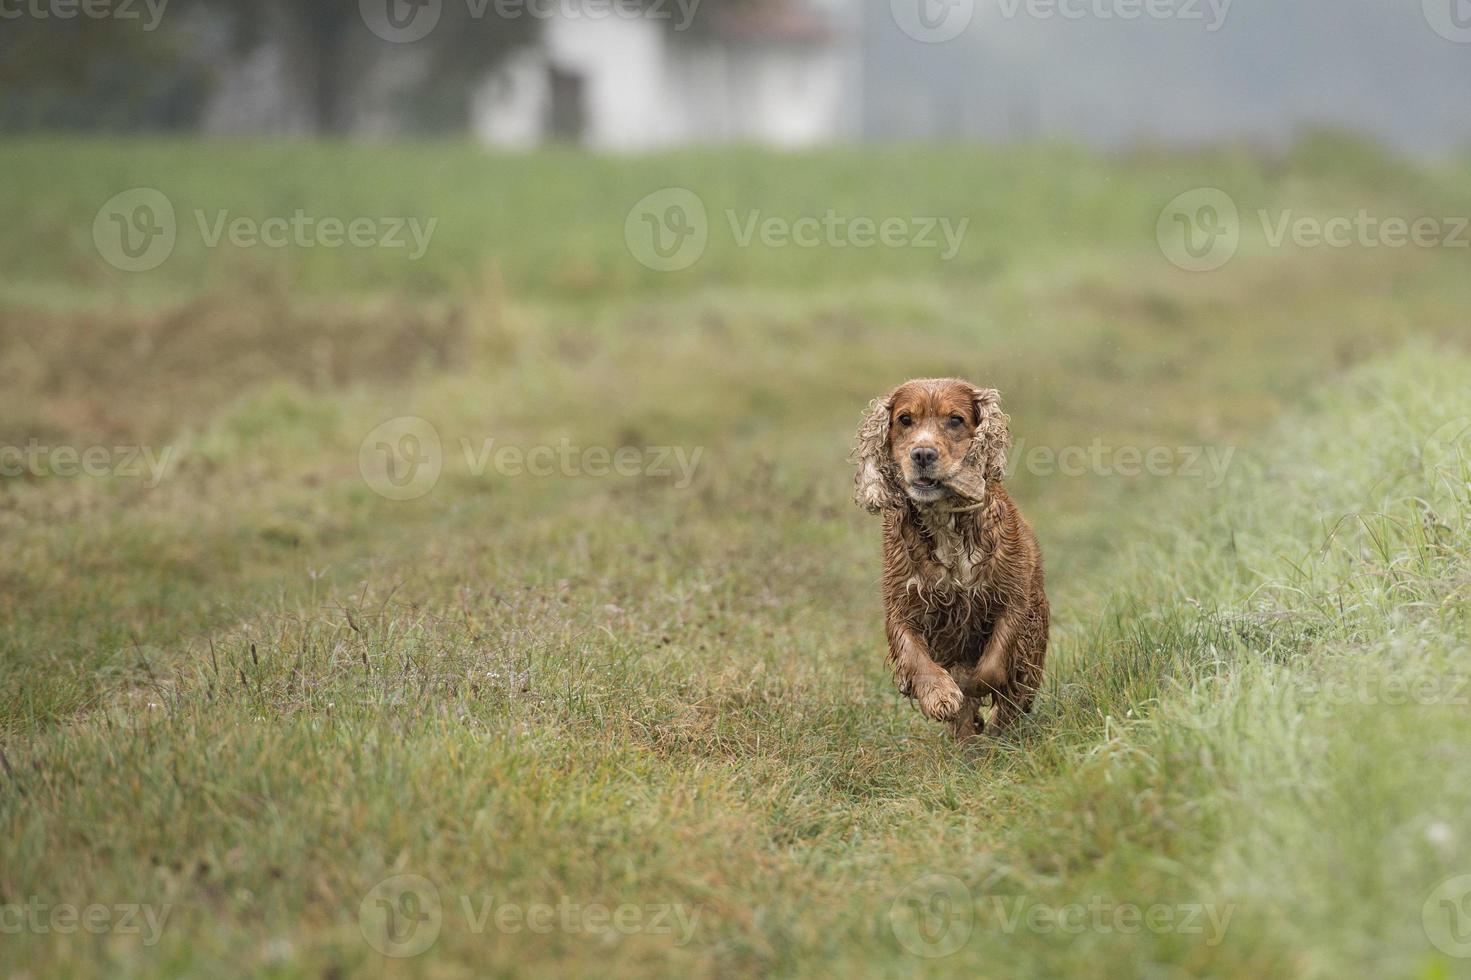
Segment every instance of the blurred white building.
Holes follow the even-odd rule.
[[[671,0],[607,0],[514,0],[505,4],[474,4],[464,10],[517,10],[537,22],[513,24],[519,37],[539,26],[539,39],[507,57],[487,82],[470,89],[469,126],[485,144],[522,149],[557,141],[599,150],[633,152],[686,144],[736,142],[785,148],[856,141],[1072,142],[1102,148],[1237,141],[1268,148],[1287,146],[1306,128],[1340,128],[1376,137],[1399,150],[1461,159],[1471,144],[1471,117],[1462,94],[1471,86],[1471,26],[1451,8],[1471,0],[1297,0],[1251,4],[1214,0],[1168,0],[1144,5],[1141,17],[1117,15],[1138,0],[1038,4],[919,0]],[[207,132],[311,136],[318,131],[311,68],[276,38],[239,51],[228,32],[201,13],[193,58],[214,68],[215,83],[203,99],[202,126]],[[464,122],[465,92],[436,90],[438,117],[418,118],[427,103],[406,98],[436,71],[431,46],[386,43],[367,30],[351,31],[341,86],[349,134],[377,139],[450,130]]]
[[[545,23],[539,43],[513,54],[474,95],[471,125],[477,137],[490,146],[525,148],[560,140],[598,150],[637,151],[690,143],[742,142],[780,147],[798,147],[832,142],[853,135],[857,125],[857,32],[831,12],[790,2],[773,2],[716,11],[707,20],[696,4],[683,28],[684,8],[668,0],[659,16],[622,11],[603,3],[598,17],[568,9]]]

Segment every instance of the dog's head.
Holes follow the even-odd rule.
[[[1001,411],[999,393],[958,379],[913,379],[873,403],[857,433],[855,501],[872,513],[901,508],[906,498],[922,506],[958,498],[966,502],[985,501],[987,485],[1003,480],[1010,444],[1009,417]]]

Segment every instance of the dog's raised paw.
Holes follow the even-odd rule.
[[[923,714],[932,720],[943,722],[951,720],[960,710],[964,701],[964,697],[960,689],[947,674],[941,674],[931,681],[915,683],[915,697]]]

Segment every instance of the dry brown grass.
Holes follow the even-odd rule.
[[[29,440],[114,441],[135,442],[171,437],[182,428],[203,424],[215,409],[265,384],[285,384],[318,391],[353,385],[406,383],[418,370],[451,371],[463,366],[470,353],[465,311],[457,304],[390,302],[364,303],[310,301],[268,284],[246,284],[157,312],[99,309],[60,312],[0,306],[0,444],[24,445]]]

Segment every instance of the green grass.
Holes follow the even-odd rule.
[[[7,279],[0,319],[0,443],[170,447],[175,463],[163,482],[30,476],[0,480],[0,905],[143,903],[165,918],[158,933],[5,929],[0,965],[16,976],[691,974],[865,975],[1461,976],[1469,963],[1436,947],[1438,884],[1471,871],[1468,684],[1471,482],[1465,257],[1452,251],[1264,250],[1251,243],[1222,271],[1189,276],[1164,262],[1152,237],[1159,208],[1193,185],[1315,213],[1466,214],[1468,179],[1320,140],[1272,162],[1240,154],[1106,160],[1060,149],[664,157],[649,161],[486,157],[466,147],[380,148],[23,142],[0,148]],[[896,696],[883,665],[876,525],[851,505],[847,447],[863,404],[898,378],[955,372],[998,386],[1027,446],[1196,447],[1235,451],[1224,479],[1015,472],[1011,485],[1045,547],[1057,627],[1045,695],[1014,739],[955,746]],[[128,277],[99,270],[88,229],[99,200],[139,183],[200,207],[442,215],[436,246],[413,268],[382,255],[178,251],[159,271]],[[973,216],[963,255],[713,247],[691,272],[659,277],[627,255],[622,215],[645,192],[672,183],[698,188],[710,207]],[[462,450],[494,446],[668,447],[702,451],[693,477],[477,474]],[[443,472],[432,493],[403,502],[376,495],[359,472],[359,448],[379,422],[408,414],[430,420],[443,443]],[[440,901],[437,941],[418,956],[385,959],[370,943],[382,899],[409,913],[399,874],[431,881]],[[550,930],[494,924],[505,906],[551,908]],[[588,922],[591,904],[628,908],[624,931]],[[1133,908],[1174,922],[1126,931]]]
[[[1244,257],[1269,252],[1256,211],[1322,217],[1365,210],[1378,217],[1451,217],[1471,210],[1471,184],[1463,161],[1416,168],[1354,141],[1319,136],[1273,159],[1242,152],[1192,156],[1094,155],[1055,145],[1000,151],[977,146],[872,148],[771,156],[753,150],[676,152],[653,157],[597,159],[562,150],[499,156],[469,144],[390,145],[366,149],[327,144],[175,140],[19,140],[0,145],[0,167],[8,178],[0,189],[0,263],[7,271],[1,295],[64,308],[90,299],[151,304],[194,298],[202,287],[230,288],[242,277],[285,280],[294,291],[335,298],[344,290],[436,298],[492,280],[519,294],[586,308],[629,297],[709,287],[810,287],[815,281],[845,286],[918,277],[944,288],[997,288],[1016,281],[1044,288],[1082,272],[1160,265],[1154,230],[1162,208],[1177,194],[1203,185],[1225,189],[1241,208]],[[824,217],[829,210],[842,219],[944,218],[967,227],[957,256],[940,263],[937,248],[845,247],[742,247],[736,230],[759,218]],[[411,248],[277,248],[210,245],[218,219],[292,218],[299,209],[306,219],[412,219],[435,224],[422,258],[410,259]],[[178,237],[169,259],[149,274],[125,274],[102,262],[92,239],[93,219],[108,199],[135,186],[159,190],[174,208]],[[623,233],[628,212],[644,196],[669,186],[692,189],[707,211],[708,249],[693,267],[672,276],[633,262]]]

